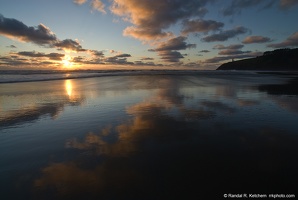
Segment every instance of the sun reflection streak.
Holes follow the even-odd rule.
[[[68,79],[64,81],[64,85],[65,95],[67,95],[68,99],[68,103],[71,103],[73,105],[81,105],[81,104],[84,100],[84,96],[82,96],[78,90],[77,86],[75,81],[71,79]]]
[[[65,83],[65,89],[67,93],[67,94],[69,97],[70,98],[71,98],[73,90],[72,83],[72,81],[70,80],[66,80]]]

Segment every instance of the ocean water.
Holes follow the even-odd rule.
[[[298,167],[298,75],[289,73],[274,73],[199,71],[89,71],[71,72],[35,71],[14,73],[7,71],[0,74],[0,194],[2,199],[146,199],[192,199],[194,194],[196,199],[221,199],[226,194],[293,194],[297,193]]]
[[[205,70],[206,71],[198,70],[72,70],[74,71],[68,70],[0,70],[0,83],[4,83],[27,82],[39,81],[60,80],[81,78],[101,77],[108,76],[143,75],[160,75],[164,74],[171,75],[180,75],[182,74],[187,75],[191,75],[195,74],[200,75],[211,75],[235,74],[233,75],[240,74],[250,74],[255,72],[231,71],[221,71],[209,70],[211,71]]]

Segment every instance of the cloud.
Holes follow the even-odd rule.
[[[237,14],[241,14],[241,10],[251,7],[263,6],[261,8],[262,10],[265,9],[271,8],[274,4],[278,4],[276,0],[270,0],[272,1],[264,0],[233,0],[230,5],[222,10],[222,14],[225,16],[231,16]],[[280,0],[278,5],[280,9],[285,10],[289,9],[297,5],[298,5],[298,0]]]
[[[266,46],[268,47],[276,48],[280,48],[293,47],[298,46],[298,32],[295,32],[284,41],[280,43],[270,44]]]
[[[53,45],[56,47],[61,48],[65,50],[68,50],[77,51],[75,52],[80,51],[86,51],[86,50],[82,48],[82,47],[77,41],[70,39],[64,39],[66,40],[58,41]]]
[[[159,39],[173,36],[174,35],[170,32],[162,32],[160,28],[159,30],[158,27],[154,28],[142,28],[132,27],[128,27],[123,31],[123,35],[126,36],[131,36],[137,39],[146,41],[153,40],[157,40]]]
[[[105,5],[101,2],[103,1],[97,0],[91,0],[90,7],[91,5],[92,10],[95,10],[103,13],[106,14],[105,7]],[[74,3],[80,5],[84,4],[89,0],[73,0]]]
[[[52,60],[62,60],[62,57],[66,56],[64,55],[66,54],[54,53],[49,53],[51,54],[46,54],[46,57],[50,58]]]
[[[74,0],[74,4],[75,3],[79,5],[81,5],[87,2],[87,0]]]
[[[42,67],[40,66],[47,67],[55,67],[53,66],[57,64],[57,61],[61,61],[62,59],[65,55],[64,54],[56,53],[50,53],[48,54],[39,52],[31,51],[20,51],[22,52],[11,53],[7,56],[0,57],[0,66],[5,66],[16,67],[14,66],[22,67],[30,65],[31,66],[35,66]]]
[[[127,59],[128,58],[132,56],[129,54],[124,53],[109,57],[105,57],[103,51],[92,50],[88,50],[87,53],[93,56],[91,57],[93,58],[88,58],[80,56],[75,57],[73,58],[73,62],[83,64],[89,64],[93,65],[98,64],[122,64],[120,65],[127,64],[135,64],[132,62],[128,62]]]
[[[209,53],[211,51],[207,50],[202,50],[198,52],[205,53]]]
[[[13,38],[23,42],[32,42],[39,45],[50,45],[57,41],[56,35],[52,32],[49,28],[42,24],[40,24],[36,27],[29,27],[23,23],[15,19],[7,18],[3,17],[5,16],[0,15],[0,34],[10,38]]]
[[[127,58],[132,56],[129,54],[118,54],[118,55],[110,57],[105,58],[104,61],[108,63],[119,64],[134,64],[133,62],[129,62],[128,63]]]
[[[242,43],[246,44],[259,43],[263,43],[270,42],[271,40],[270,38],[261,36],[249,36],[245,38],[242,42]]]
[[[23,42],[31,42],[38,45],[43,46],[50,48],[61,48],[65,50],[80,51],[86,51],[82,47],[78,42],[71,39],[59,40],[56,36],[49,28],[42,24],[40,24],[36,27],[29,27],[22,22],[19,21],[15,19],[6,18],[1,15],[0,16],[0,34],[6,36],[6,37],[16,39]]]
[[[118,53],[118,52],[114,50],[113,50],[108,51],[112,54]]]
[[[241,44],[233,44],[228,46],[220,45],[215,45],[213,48],[213,49],[222,50],[217,54],[222,55],[234,55],[248,53],[252,52],[250,51],[243,51],[239,50],[241,49],[245,46]]]
[[[230,49],[225,49],[227,50],[223,50],[218,53],[220,55],[234,55],[248,53],[252,52],[250,51],[245,51]]]
[[[131,57],[131,55],[129,54],[120,54],[113,57],[117,57],[120,58],[127,57]]]
[[[85,57],[81,56],[75,56],[77,57],[73,57],[72,60],[73,62],[78,63],[84,63],[85,59]]]
[[[185,57],[179,52],[177,51],[162,51],[157,54],[161,57],[161,59],[167,62],[179,62],[180,59]]]
[[[280,0],[280,8],[284,10],[288,9],[294,6],[298,5],[298,0]]]
[[[153,62],[147,62],[139,61],[135,61],[134,64],[140,66],[155,66],[155,63]]]
[[[232,45],[227,46],[221,45],[216,45],[212,48],[215,49],[221,50],[224,49],[231,49],[229,50],[234,49],[232,50],[240,49],[245,46],[241,44],[234,44]]]
[[[0,66],[10,66],[14,65],[18,66],[25,65],[34,65],[39,66],[48,64],[52,65],[59,64],[62,62],[54,62],[57,61],[61,61],[66,54],[59,53],[47,53],[32,51],[20,51],[22,52],[11,53],[7,56],[0,57]],[[90,56],[77,56],[71,58],[71,62],[75,64],[91,65],[106,64],[134,65],[134,63],[126,60],[132,55],[125,53],[120,54],[110,57],[104,57],[104,51],[92,50],[86,50],[86,52]],[[152,66],[156,64],[150,62],[145,62],[143,63],[137,63],[140,65],[150,65]]]
[[[55,53],[51,53],[47,54],[39,52],[31,51],[21,51],[23,52],[18,52],[17,55],[31,57],[46,57],[52,60],[62,60],[62,57],[66,56],[64,55],[66,54]]]
[[[124,35],[133,37],[143,41],[154,40],[174,35],[170,32],[163,31],[181,20],[187,19],[190,17],[201,17],[206,13],[206,9],[202,6],[205,6],[211,0],[186,0],[182,1],[156,0],[151,0],[150,2],[147,0],[114,0],[110,9],[116,15],[123,17],[124,20],[131,22],[134,26],[127,27],[124,31]]]
[[[148,57],[144,57],[140,59],[143,61],[146,60],[154,60],[154,58]]]
[[[106,6],[99,0],[92,0],[91,2],[91,6],[93,10],[96,10],[105,14],[106,12],[104,8]]]
[[[104,55],[103,51],[93,50],[88,50],[87,52],[92,55],[96,57],[103,57]]]
[[[0,57],[0,65],[1,67],[6,66],[23,66],[31,64],[28,59],[20,58],[16,56],[2,56],[4,57]]]
[[[198,20],[194,20],[184,21],[183,26],[182,34],[186,34],[196,32],[200,32],[207,33],[210,31],[217,31],[225,25],[221,22],[219,22],[212,20],[208,20],[196,19]]]
[[[177,36],[179,37],[172,38],[168,40],[165,42],[160,43],[156,49],[150,50],[151,51],[162,51],[179,50],[184,50],[188,48],[194,48],[197,46],[194,44],[187,44],[185,41],[187,38],[183,36]]]
[[[87,58],[80,56],[75,57],[73,58],[72,62],[86,65],[88,64],[92,65],[103,64],[107,64],[103,61],[105,60],[102,58],[86,59]]]
[[[35,57],[45,57],[45,54],[43,53],[32,51],[24,51],[22,52],[18,52],[17,54],[22,56]]]
[[[196,44],[187,44],[185,41],[187,38],[183,36],[179,36],[179,37],[172,38],[164,42],[159,43],[159,45],[154,49],[149,49],[149,51],[158,52],[158,54],[161,58],[163,60],[167,62],[179,62],[180,57],[181,58],[185,58],[183,56],[178,50],[184,50],[188,48],[195,48],[196,46]]]
[[[248,29],[244,27],[240,26],[238,27],[236,27],[233,29],[228,30],[220,32],[221,33],[211,35],[206,37],[202,38],[202,41],[207,42],[224,41],[225,41],[238,35],[247,33],[248,31]]]

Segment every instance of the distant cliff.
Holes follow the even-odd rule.
[[[294,71],[292,70],[298,71],[298,48],[294,49],[279,49],[272,51],[267,51],[263,53],[263,55],[255,58],[245,59],[226,63],[217,68],[217,70],[266,70],[283,71],[287,70],[288,71]]]

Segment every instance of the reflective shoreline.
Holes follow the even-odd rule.
[[[0,89],[1,112],[0,119],[0,157],[2,161],[0,168],[1,186],[4,197],[36,199],[160,199],[167,197],[177,198],[187,198],[194,193],[199,198],[211,199],[220,198],[226,193],[277,193],[294,193],[297,178],[298,132],[297,122],[298,118],[298,107],[297,76],[267,76],[249,74],[241,76],[228,75],[214,76],[177,75],[139,76],[121,76],[25,83],[9,84]]]

